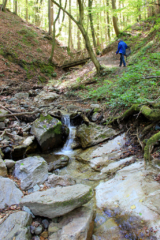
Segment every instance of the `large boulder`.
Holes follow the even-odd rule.
[[[16,177],[21,180],[21,187],[23,190],[27,190],[31,188],[37,184],[42,184],[48,177],[48,166],[45,160],[41,157],[37,156],[32,156],[34,157],[29,157],[22,160],[17,161],[15,165],[15,172],[14,170],[15,177]]]
[[[93,220],[93,215],[94,211],[88,207],[85,206],[77,209],[68,214],[63,217],[59,224],[56,224],[52,222],[49,227],[49,240],[74,240],[83,239],[81,240],[91,239],[93,228],[94,223]]]
[[[30,240],[31,238],[30,229],[29,225],[30,227],[32,220],[31,215],[26,212],[22,211],[18,211],[20,212],[12,213],[0,226],[0,239],[5,240]]]
[[[61,216],[73,210],[74,209],[79,207],[86,203],[92,198],[93,194],[91,187],[81,184],[76,184],[76,185],[64,187],[63,188],[59,187],[53,189],[49,189],[45,191],[40,192],[36,192],[27,196],[24,197],[21,202],[21,206],[27,206],[33,213],[35,215],[51,218],[54,218],[58,216]]]
[[[4,209],[7,205],[8,206],[15,204],[19,204],[21,197],[22,199],[23,194],[16,186],[15,182],[11,180],[8,178],[6,178],[0,177],[0,193],[1,191],[0,198],[0,209]]]
[[[108,208],[106,209],[113,210],[114,214],[118,207],[122,212],[122,216],[125,212],[125,214],[136,216],[140,218],[142,222],[147,221],[148,230],[151,226],[153,229],[157,229],[155,232],[156,239],[160,239],[160,230],[156,227],[160,225],[160,220],[159,216],[160,212],[159,204],[160,190],[160,186],[158,182],[152,177],[156,175],[156,171],[152,168],[144,169],[144,161],[140,161],[124,168],[117,172],[114,178],[106,182],[101,182],[96,188],[96,199],[97,207],[103,209]]]
[[[118,134],[117,133],[114,129],[113,129],[106,127],[94,124],[95,123],[93,123],[88,126],[85,124],[80,125],[77,129],[76,136],[79,141],[81,144],[82,148],[84,148],[84,149],[88,147],[93,146],[110,138]]]
[[[62,122],[55,118],[53,118],[49,115],[45,116],[41,115],[36,121],[34,121],[32,126],[31,131],[36,138],[43,151],[54,148],[59,147],[63,144],[63,137],[62,139],[63,133]]]

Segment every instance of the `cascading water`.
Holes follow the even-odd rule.
[[[69,135],[66,142],[63,147],[59,152],[56,152],[56,154],[70,155],[73,151],[71,147],[72,144],[74,140],[76,128],[77,127],[71,126],[70,120],[70,116],[68,115],[63,115],[62,120],[63,124],[65,124],[69,129]]]

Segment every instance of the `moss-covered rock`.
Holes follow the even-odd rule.
[[[33,123],[31,131],[35,136],[37,140],[43,151],[62,146],[63,142],[62,135],[63,135],[62,122],[55,118],[53,118],[49,115],[46,116],[40,115],[40,118],[38,119]]]
[[[116,131],[110,128],[102,126],[97,126],[97,125],[92,123],[88,126],[85,124],[80,125],[77,129],[76,136],[80,143],[82,147],[82,148],[86,148],[95,145],[108,139],[111,137],[115,136],[117,133]]]
[[[0,115],[3,115],[8,114],[8,111],[4,110],[5,109],[0,108]],[[5,117],[0,117],[0,122],[3,122],[5,119]]]

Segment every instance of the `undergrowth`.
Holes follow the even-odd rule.
[[[99,86],[86,87],[86,91],[80,92],[79,94],[84,97],[89,97],[95,100],[105,99],[107,107],[108,108],[126,107],[130,106],[135,103],[141,104],[145,103],[147,99],[155,99],[159,97],[160,93],[160,88],[159,90],[160,82],[160,54],[157,50],[160,46],[159,41],[160,43],[160,18],[158,18],[153,26],[145,33],[146,37],[140,37],[140,34],[132,38],[132,54],[129,60],[129,64],[121,74],[117,75],[113,74],[114,71],[110,74],[103,81],[99,81]]]

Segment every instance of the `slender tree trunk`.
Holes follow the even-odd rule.
[[[160,0],[157,0],[157,13],[160,13]]]
[[[17,0],[15,0],[14,3],[14,12],[17,16]]]
[[[25,15],[26,18],[26,22],[28,22],[28,0],[26,0],[26,10],[25,8],[26,12],[26,17]]]
[[[63,15],[61,24],[59,28],[58,33],[56,36],[57,37],[61,34],[62,28],[64,25],[63,23],[65,19],[65,12],[63,10]],[[67,4],[67,0],[65,2],[64,10],[65,9],[66,9]]]
[[[52,29],[51,16],[52,15],[51,10],[51,0],[48,0],[48,17],[49,31],[49,36],[52,32]]]
[[[93,0],[88,0],[88,8],[89,8],[88,12],[90,23],[92,37],[93,43],[94,48],[96,49],[96,53],[98,53],[96,41],[95,37],[95,33],[93,24],[92,11],[92,6]]]
[[[55,36],[56,28],[55,28],[57,20],[58,20],[60,13],[61,10],[60,7],[57,15],[54,21],[53,22],[53,36],[52,47],[51,54],[49,60],[49,62],[52,62],[52,60],[54,53],[55,45],[56,41],[55,40]]]
[[[118,37],[120,35],[120,31],[118,27],[117,20],[117,16],[113,16],[113,24],[116,36]],[[116,8],[116,6],[115,1],[117,0],[112,0],[112,9],[115,10]]]
[[[70,18],[69,17],[69,22],[68,37],[68,47],[69,53],[70,51],[73,47],[72,34],[72,23]],[[71,0],[69,0],[69,13],[71,16]]]
[[[77,28],[77,49],[80,50],[81,50],[81,36],[79,28]],[[77,22],[79,19],[77,14],[77,16]],[[78,1],[77,3],[77,9],[78,7]]]
[[[97,73],[100,73],[101,68],[100,64],[97,59],[91,46],[90,41],[88,35],[83,26],[83,25],[80,24],[78,25],[81,32],[85,40],[86,47],[89,54],[91,58],[91,59],[93,62],[97,70]]]
[[[110,22],[109,13],[109,9],[107,12],[107,28],[109,43],[111,38],[110,33]],[[106,5],[107,3],[107,7],[109,7],[109,0],[107,0]]]
[[[2,11],[5,11],[7,3],[7,0],[4,0],[3,2]]]
[[[91,58],[91,59],[95,66],[98,74],[99,74],[102,68],[96,57],[92,48],[90,42],[88,35],[84,28],[83,24],[83,20],[84,14],[83,5],[81,0],[76,0],[78,1],[79,11],[79,21],[76,21],[76,19],[66,11],[65,12],[64,8],[54,0],[51,1],[56,4],[59,7],[73,20],[80,30],[85,40],[86,47]]]

